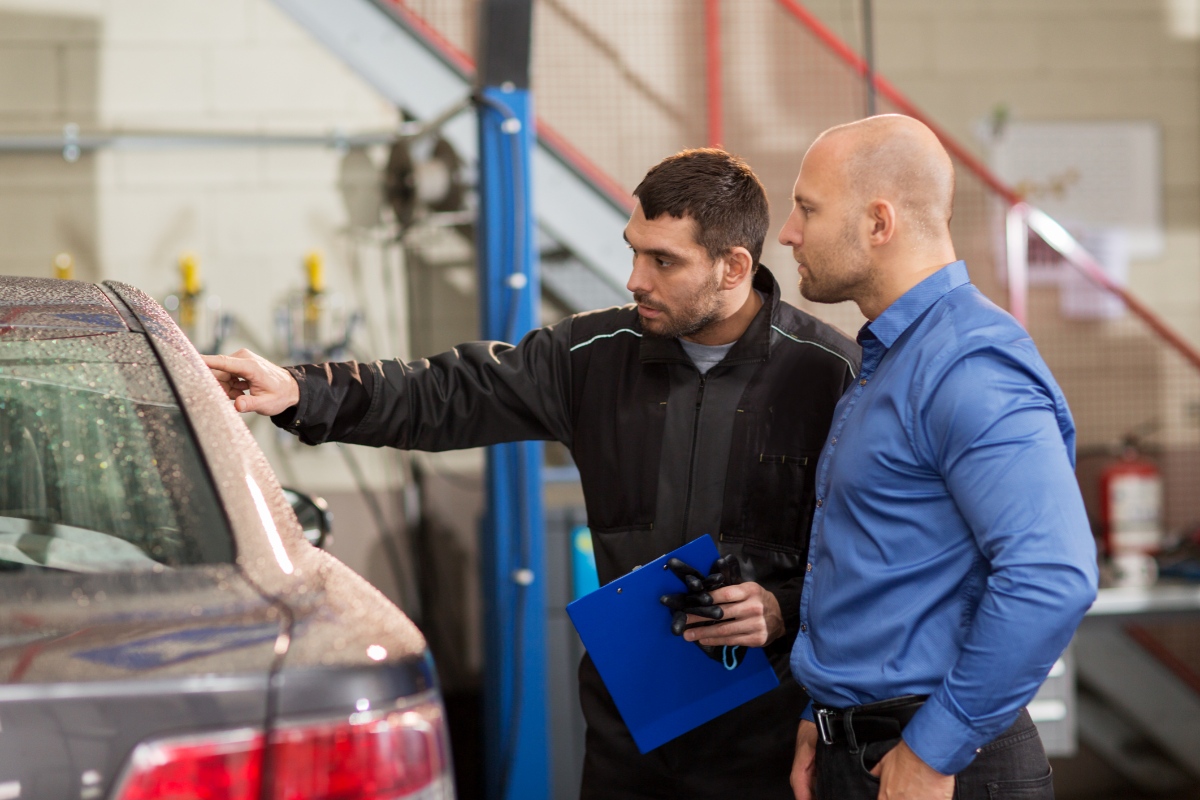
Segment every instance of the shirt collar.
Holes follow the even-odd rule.
[[[969,275],[964,261],[958,260],[945,266],[923,280],[891,304],[879,317],[863,326],[858,338],[861,344],[868,335],[877,339],[889,350],[897,339],[926,311],[943,296],[958,287],[969,282]]]

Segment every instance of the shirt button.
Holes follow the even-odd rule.
[[[806,566],[806,572],[811,572],[813,569],[813,565],[809,562]]]
[[[836,445],[838,440],[837,437],[833,437],[830,443]]]
[[[863,386],[867,385],[867,378],[866,380],[865,378],[860,380],[859,385]]]
[[[823,504],[823,500],[819,497],[816,501],[816,507],[820,508]]]
[[[802,623],[800,627],[801,632],[807,632],[807,625]]]

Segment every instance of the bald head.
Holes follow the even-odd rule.
[[[929,243],[948,236],[955,184],[953,162],[936,136],[926,125],[910,117],[895,114],[876,116],[832,128],[821,135],[811,149],[829,148],[841,167],[846,187],[860,201],[887,200],[895,207],[901,224],[917,242]]]
[[[949,227],[954,191],[954,172],[951,160],[932,131],[915,119],[895,115],[884,115],[833,128],[820,135],[805,155],[795,187],[793,210],[778,236],[781,244],[791,247],[800,278],[800,293],[809,300],[832,303],[853,300],[868,319],[873,319],[910,288],[956,258]]]

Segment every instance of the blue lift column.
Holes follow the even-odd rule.
[[[489,800],[547,800],[550,790],[545,629],[544,520],[542,500],[542,445],[537,441],[490,446],[486,465],[487,505],[482,544],[485,627],[484,716],[487,792]],[[514,343],[539,323],[540,289],[530,171],[535,135],[529,80],[532,0],[483,0],[480,15],[477,102],[479,122],[479,211],[477,237],[483,338]]]

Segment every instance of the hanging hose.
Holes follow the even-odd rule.
[[[367,506],[376,525],[397,590],[402,594],[411,583],[403,568],[403,557],[398,548],[398,544],[377,497],[375,492],[370,488],[358,460],[345,444],[336,443],[363,499]],[[419,618],[419,614],[409,614]]]
[[[523,180],[523,164],[520,143],[517,137],[522,131],[521,121],[506,104],[477,92],[472,98],[476,103],[487,107],[505,117],[500,129],[507,135],[510,146],[507,174],[503,176],[512,188],[512,224],[504,228],[510,235],[509,247],[504,248],[513,255],[506,281],[509,291],[506,300],[505,322],[502,331],[504,341],[512,342],[517,338],[516,323],[520,293],[528,284],[529,277],[524,270],[524,235],[526,224],[526,213]]]
[[[509,234],[504,251],[511,254],[506,284],[509,290],[505,304],[503,335],[506,341],[513,342],[517,337],[516,329],[521,291],[528,285],[529,275],[524,271],[526,215],[523,181],[524,168],[519,137],[523,124],[510,107],[478,91],[472,98],[477,104],[500,114],[504,119],[500,129],[508,138],[511,150],[504,177],[512,190],[512,223],[502,229]],[[512,572],[515,594],[514,646],[510,720],[500,765],[500,797],[506,797],[514,766],[519,735],[523,687],[522,675],[524,667],[523,657],[524,625],[527,603],[530,549],[529,513],[525,491],[517,492],[517,534],[514,538],[510,562],[518,565]],[[526,449],[522,442],[508,446],[516,447],[518,485],[524,487],[528,473]]]

